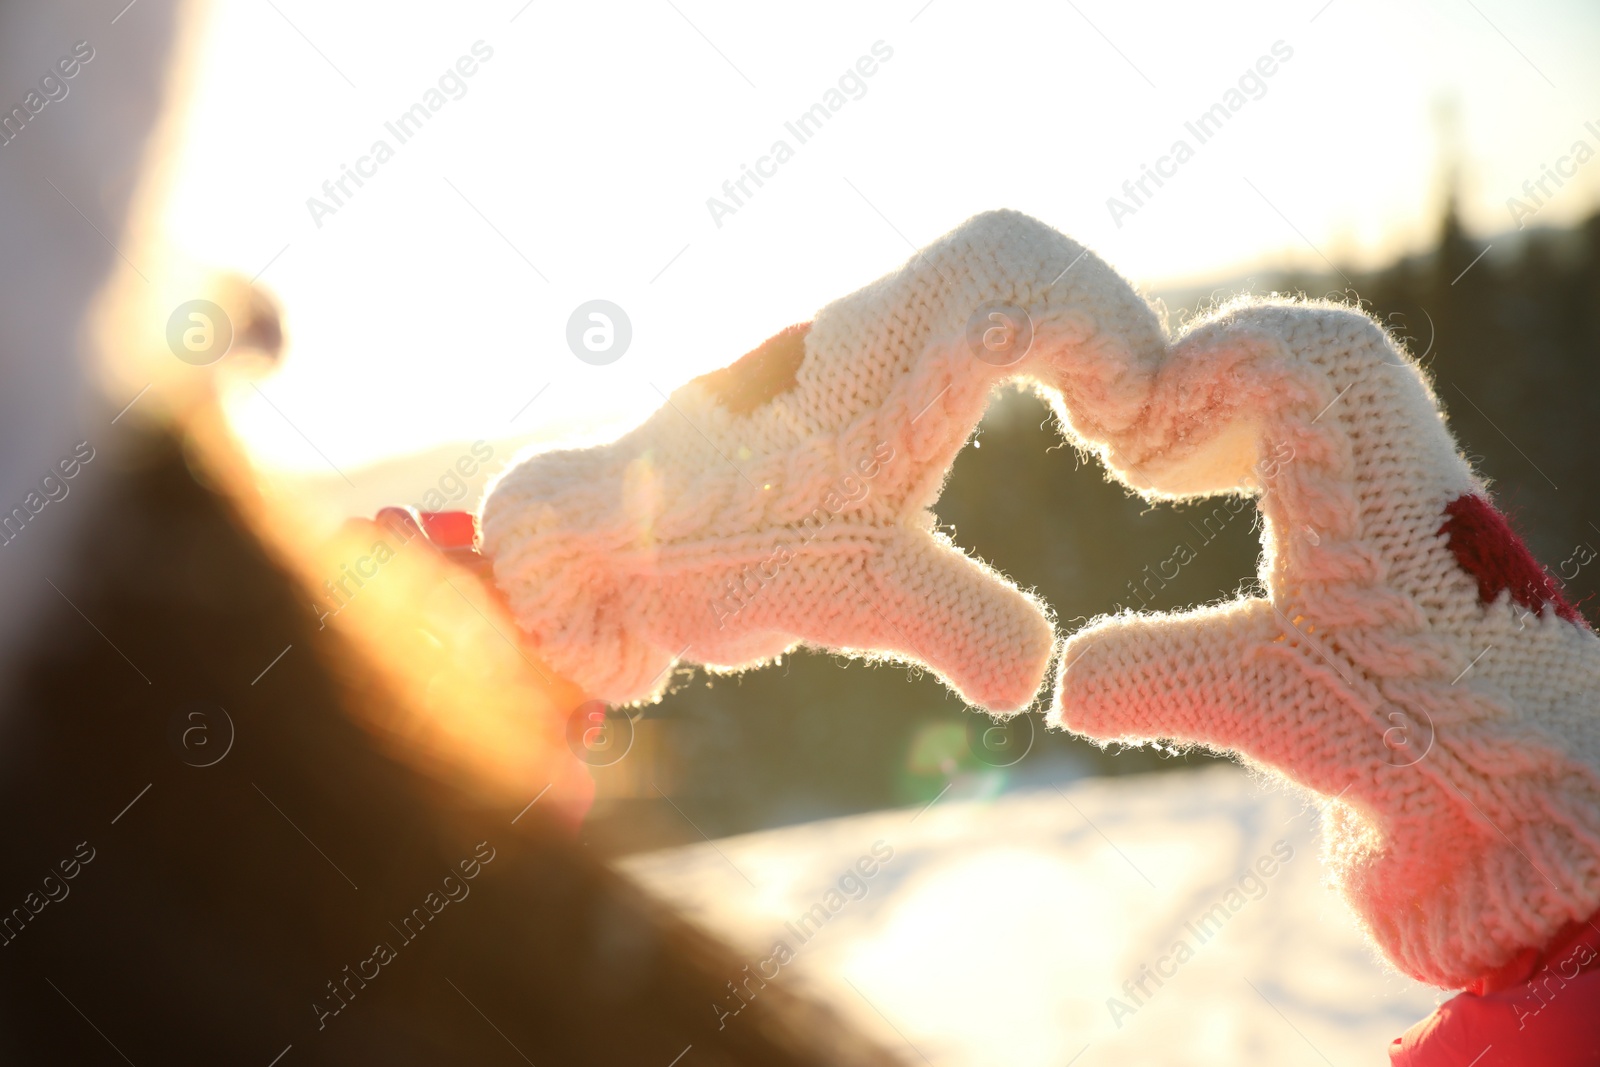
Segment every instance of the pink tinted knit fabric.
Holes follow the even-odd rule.
[[[1083,436],[1121,479],[1155,499],[1238,492],[1257,496],[1263,522],[1260,588],[1252,595],[1188,612],[1104,617],[1071,637],[1064,647],[1055,714],[1069,728],[1107,740],[1176,739],[1238,753],[1325,797],[1325,859],[1373,939],[1399,969],[1441,987],[1463,988],[1600,907],[1600,641],[1555,598],[1503,585],[1488,603],[1450,545],[1451,503],[1486,492],[1448,432],[1426,376],[1365,313],[1331,304],[1245,299],[1221,309],[1182,336],[1151,386],[1144,409],[1126,432]]]
[[[808,330],[786,332],[741,366],[687,383],[641,426],[608,446],[530,456],[498,479],[481,510],[483,545],[520,625],[550,664],[603,700],[623,704],[657,699],[678,659],[727,671],[762,664],[800,643],[927,666],[973,705],[1011,712],[1035,700],[1055,646],[1052,625],[1044,605],[936,532],[931,510],[950,468],[1000,382],[1018,378],[1071,387],[1112,424],[1130,412],[1129,382],[1152,371],[1165,347],[1164,334],[1151,308],[1105,264],[1057,231],[1013,211],[978,216],[915,255],[904,267],[819,311]],[[972,343],[974,318],[979,339],[1017,332],[1015,351],[992,352]],[[1025,310],[1017,321],[988,317],[994,304]]]

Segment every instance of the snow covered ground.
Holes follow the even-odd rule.
[[[1388,1042],[1435,1006],[1436,991],[1387,971],[1364,942],[1346,905],[1324,885],[1317,852],[1317,810],[1302,799],[1229,766],[1196,771],[1089,780],[986,800],[941,799],[928,808],[871,813],[631,857],[621,864],[628,873],[748,954],[749,971],[727,976],[760,997],[756,973],[819,997],[915,1064],[1010,1067],[1244,1065],[1383,1065]],[[721,1007],[734,1027],[739,1000],[730,992]]]

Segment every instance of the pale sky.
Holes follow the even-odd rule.
[[[324,4],[306,0],[220,0],[213,17],[166,232],[174,262],[256,273],[286,306],[291,345],[281,371],[259,384],[278,411],[245,388],[229,404],[234,423],[263,467],[312,473],[478,437],[612,435],[661,404],[661,395],[903,262],[912,250],[982,209],[1017,207],[1084,241],[1145,289],[1238,276],[1261,267],[1373,264],[1427,244],[1437,227],[1442,104],[1452,101],[1468,225],[1487,237],[1513,225],[1505,201],[1582,139],[1600,149],[1600,8],[1577,0],[1324,1],[1220,4],[945,0],[793,5],[781,18],[766,5],[658,0],[616,3]],[[567,348],[568,316],[592,298],[615,302],[632,320],[632,344],[616,362],[592,366]],[[1600,161],[1592,161],[1555,191],[1534,221],[1568,224],[1600,203]],[[1194,151],[1135,212],[1114,221],[1106,202],[1184,139]],[[719,227],[706,202],[783,139],[793,151]],[[1279,53],[1222,130],[1202,144],[1184,126],[1224,98],[1276,45]],[[307,202],[384,140],[392,151],[332,213],[314,219]],[[428,121],[404,143],[388,128],[480,42],[474,74],[446,84]],[[878,46],[870,77],[845,77],[845,104],[803,145],[787,128]]]

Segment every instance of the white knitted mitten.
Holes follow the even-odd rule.
[[[995,384],[1018,376],[1058,385],[1066,365],[1110,419],[1130,398],[1117,393],[1126,374],[1158,365],[1165,338],[1153,312],[1119,276],[1079,245],[1035,220],[1010,211],[977,216],[916,255],[905,266],[774,338],[730,367],[689,382],[640,427],[606,447],[538,454],[510,470],[493,486],[480,516],[484,548],[519,624],[550,664],[600,699],[619,704],[655,700],[679,658],[727,671],[760,664],[801,643],[910,661],[927,666],[970,703],[994,710],[1016,710],[1031,704],[1049,666],[1055,634],[1040,602],[935,532],[931,509],[956,455],[981,417]]]
[[[1425,375],[1366,314],[1338,305],[1243,299],[1186,332],[1153,382],[1145,411],[1128,432],[1086,437],[1121,479],[1150,498],[1259,493],[1265,594],[1184,613],[1113,615],[1078,632],[1064,646],[1055,714],[1065,726],[1097,738],[1135,743],[1164,737],[1235,752],[1329,798],[1324,850],[1336,880],[1389,960],[1408,974],[1447,988],[1467,985],[1600,907],[1600,642],[1488,501],[1483,484],[1458,452]]]

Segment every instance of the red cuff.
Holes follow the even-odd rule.
[[[1447,1002],[1390,1044],[1392,1067],[1591,1067],[1600,1063],[1600,916],[1599,912],[1587,921],[1569,924],[1543,952],[1528,952]]]

